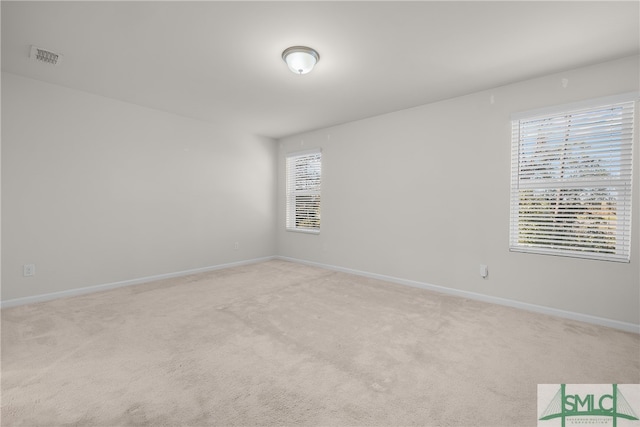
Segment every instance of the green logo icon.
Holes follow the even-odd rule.
[[[639,419],[629,403],[621,392],[616,384],[611,385],[612,389],[611,393],[605,393],[595,394],[583,393],[567,394],[566,389],[566,384],[561,384],[559,389],[551,401],[541,415],[539,420],[544,421],[559,418],[561,419],[561,426],[565,427],[566,419],[570,417],[608,417],[612,419],[613,427],[617,427],[617,419],[623,419],[635,421]]]

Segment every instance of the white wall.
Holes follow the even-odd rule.
[[[218,127],[207,123],[9,74],[2,73],[2,301],[269,256],[275,254],[276,146],[272,140]],[[22,277],[22,265],[36,263],[36,276]]]
[[[640,324],[640,183],[638,137],[635,146],[632,263],[624,264],[508,252],[510,157],[510,113],[639,89],[638,56],[502,87],[496,89],[282,139],[277,146],[269,139],[9,74],[2,73],[2,301],[275,255],[279,255],[416,281],[635,324]],[[322,232],[318,236],[284,231],[284,154],[314,147],[323,148],[323,183]],[[34,277],[22,277],[22,264],[35,263],[38,271]],[[489,264],[490,277],[483,281],[478,272],[479,263]]]
[[[505,86],[492,90],[286,138],[279,141],[278,216],[277,244],[278,255],[415,281],[634,324],[640,324],[640,250],[639,243],[640,221],[639,173],[640,155],[637,136],[634,147],[635,152],[632,262],[627,264],[509,252],[510,120],[511,113],[637,90],[639,83],[638,56]],[[323,151],[322,225],[320,235],[285,232],[284,157],[286,153],[320,146]],[[484,281],[478,273],[481,262],[489,265],[489,277]],[[566,89],[562,84],[563,77],[569,80]]]

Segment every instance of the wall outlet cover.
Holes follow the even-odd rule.
[[[23,275],[26,277],[35,275],[35,264],[25,264],[23,267]]]
[[[480,267],[480,273],[481,277],[486,278],[488,275],[488,266],[483,264],[481,264]]]

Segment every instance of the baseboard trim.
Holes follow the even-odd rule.
[[[155,281],[239,266],[248,265],[278,259],[356,275],[371,278],[441,293],[530,311],[612,328],[633,333],[640,334],[640,325],[563,310],[497,297],[445,287],[428,283],[405,279],[343,267],[283,256],[268,256],[258,258],[175,272],[79,288],[45,294],[0,301],[0,308],[7,308],[98,292]]]
[[[204,267],[170,273],[156,275],[121,281],[79,288],[56,292],[26,297],[11,299],[0,302],[0,308],[8,308],[23,305],[53,300],[109,290],[121,287],[130,286],[159,280],[172,278],[240,266],[258,263],[274,259],[275,255],[266,257],[258,258]]]
[[[573,312],[497,297],[440,286],[432,284],[405,279],[374,273],[300,259],[282,256],[275,256],[276,259],[299,263],[322,268],[390,282],[413,287],[474,300],[506,306],[533,312],[569,319],[612,328],[633,333],[640,334],[640,325],[579,313]]]

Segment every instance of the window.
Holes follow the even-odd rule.
[[[516,251],[625,262],[630,260],[631,229],[632,163],[634,97],[629,95],[593,102],[589,106],[573,107],[564,111],[527,113],[512,117],[512,165],[510,231],[510,250]]]
[[[286,157],[286,226],[287,230],[315,233],[319,233],[320,229],[321,172],[321,150],[314,150],[291,154]]]

